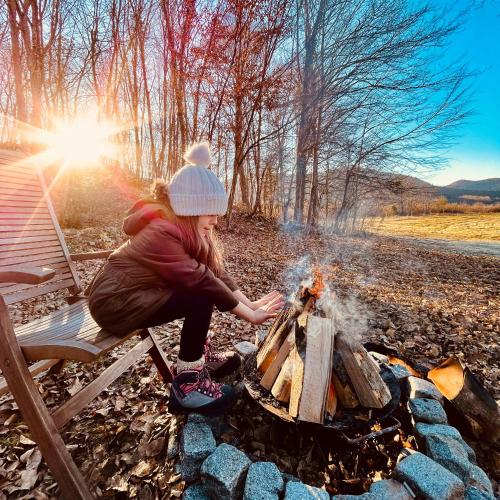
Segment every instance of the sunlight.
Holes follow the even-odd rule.
[[[99,160],[105,157],[111,157],[115,156],[114,152],[115,146],[110,140],[111,136],[117,133],[117,128],[110,123],[104,121],[100,122],[92,117],[83,117],[70,122],[64,121],[58,122],[56,129],[52,132],[45,133],[45,141],[48,155],[63,162],[66,167],[76,167],[80,168],[84,167],[95,166]]]

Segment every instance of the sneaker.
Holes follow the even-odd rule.
[[[231,386],[214,382],[212,381],[208,372],[204,366],[198,369],[186,370],[181,372],[175,376],[172,385],[169,401],[169,411],[173,414],[194,412],[203,414],[209,416],[215,416],[223,414],[231,408],[235,401],[235,391]]]
[[[205,365],[211,376],[215,378],[222,378],[235,372],[241,367],[241,357],[236,352],[230,351],[222,352],[216,352],[211,344],[210,337],[207,337],[204,349]]]

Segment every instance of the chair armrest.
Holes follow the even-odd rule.
[[[50,268],[46,267],[41,268],[37,267],[29,267],[23,268],[19,267],[6,270],[0,270],[0,283],[30,284],[35,285],[48,281],[56,275],[56,271]]]
[[[102,251],[88,252],[84,253],[70,254],[71,259],[74,261],[81,261],[90,260],[101,259],[109,257],[114,250],[104,250]]]

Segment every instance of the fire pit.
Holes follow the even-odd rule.
[[[399,405],[401,393],[398,381],[390,368],[375,361],[359,341],[347,337],[341,332],[335,332],[333,320],[327,317],[321,304],[324,287],[320,272],[316,268],[314,282],[309,286],[302,286],[293,301],[276,319],[255,356],[247,360],[245,368],[247,389],[251,396],[265,408],[285,421],[314,423],[341,434],[346,441],[353,444],[388,433],[396,431],[402,424],[391,415]],[[347,431],[353,431],[358,435],[353,438],[346,436]],[[384,429],[380,426],[385,420],[389,423]]]
[[[243,447],[255,460],[274,460],[288,474],[299,477],[303,481],[324,486],[329,493],[344,494],[359,494],[385,487],[385,497],[393,496],[389,491],[395,484],[406,491],[404,495],[438,498],[463,498],[465,490],[478,488],[485,494],[492,495],[492,486],[485,474],[476,464],[474,452],[467,445],[456,428],[450,426],[443,405],[452,406],[483,424],[483,429],[491,429],[499,410],[479,389],[481,385],[472,383],[474,377],[456,363],[448,361],[430,371],[403,358],[392,349],[371,343],[362,343],[360,339],[336,329],[331,316],[331,303],[321,295],[324,289],[320,274],[316,270],[314,281],[301,287],[294,298],[276,319],[264,338],[259,340],[257,352],[246,358],[244,369],[244,384],[251,398],[276,418],[265,417],[282,426],[268,445],[265,435],[257,442],[243,440]],[[399,481],[379,481],[386,478],[395,478]]]

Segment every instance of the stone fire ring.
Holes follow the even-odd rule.
[[[325,490],[305,484],[295,477],[281,473],[273,462],[252,462],[247,455],[233,446],[223,443],[217,445],[222,422],[220,418],[210,418],[197,414],[189,415],[180,440],[180,461],[178,468],[183,480],[191,484],[183,493],[183,500],[280,500],[349,500],[359,498],[370,500],[412,500],[416,497],[431,500],[494,500],[493,487],[486,473],[477,465],[474,451],[464,440],[456,428],[448,425],[447,415],[443,407],[443,398],[432,383],[413,376],[402,366],[391,366],[408,398],[408,409],[411,414],[416,436],[424,453],[403,448],[391,479],[378,481],[371,485],[369,492],[359,495],[331,495]]]

